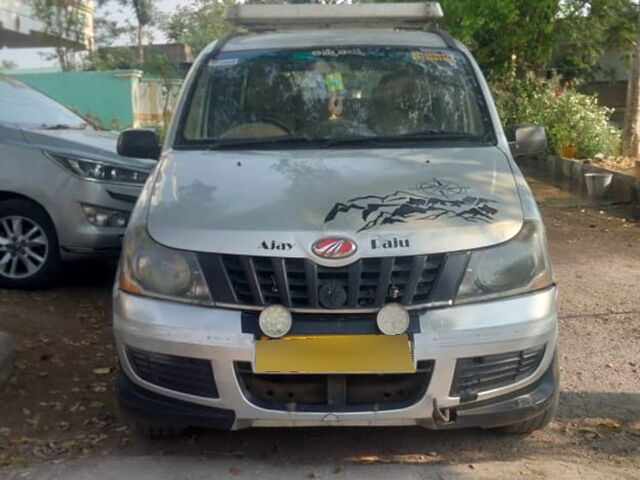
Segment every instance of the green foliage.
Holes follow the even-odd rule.
[[[512,125],[523,123],[535,123],[544,127],[549,137],[551,151],[555,152],[559,148],[565,146],[577,146],[579,157],[591,157],[599,153],[614,155],[619,153],[620,145],[620,131],[609,122],[613,110],[599,105],[595,96],[587,95],[578,92],[575,85],[564,83],[557,77],[547,80],[529,76],[520,80],[514,79],[493,83],[494,97],[504,125]]]
[[[438,24],[470,48],[484,72],[491,78],[498,78],[514,71],[520,79],[532,72],[540,76],[552,69],[569,78],[589,76],[597,67],[606,49],[615,48],[626,52],[632,45],[638,6],[634,0],[440,0],[445,16]],[[360,0],[364,2],[394,3],[398,0]]]
[[[100,48],[90,54],[86,59],[84,67],[85,70],[130,70],[134,69],[141,70],[146,74],[152,75],[156,75],[163,78],[174,79],[182,77],[182,73],[178,67],[171,62],[169,58],[164,52],[150,49],[145,57],[143,63],[139,61],[135,50],[130,47],[109,47],[105,48]]]
[[[0,71],[6,70],[10,70],[14,68],[17,66],[15,62],[8,60],[6,60],[2,59],[4,60],[0,60]]]
[[[604,53],[608,50],[618,50],[625,54],[633,43],[636,30],[637,6],[629,0],[565,0],[560,3],[561,9],[560,16],[556,23],[555,45],[552,57],[549,62],[549,67],[556,71],[566,78],[572,78],[579,77],[588,78],[599,69],[598,65]]]
[[[147,25],[152,23],[154,10],[153,0],[131,0],[132,5],[133,5],[137,20],[140,25]]]
[[[160,28],[171,41],[188,44],[192,49],[195,55],[211,42],[231,30],[231,26],[224,19],[224,12],[227,6],[233,4],[235,0],[192,0],[188,4],[178,6],[173,13],[161,23]]]
[[[85,60],[84,70],[120,70],[139,69],[141,65],[137,60],[137,56],[135,51],[129,47],[109,47],[105,48],[99,48],[89,54]]]
[[[468,46],[484,70],[494,77],[506,74],[514,69],[519,76],[524,76],[525,72],[543,73],[556,41],[554,28],[559,8],[559,0],[444,0],[442,4],[445,14],[442,26]]]

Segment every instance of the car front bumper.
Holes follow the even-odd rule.
[[[49,204],[49,210],[57,230],[60,248],[62,258],[66,260],[100,256],[117,256],[120,251],[125,231],[124,227],[114,227],[98,226],[91,224],[82,208],[83,204],[121,212],[128,216],[131,212],[141,190],[142,186],[114,184],[86,180],[69,175],[61,188],[64,192],[57,196],[56,201]]]
[[[419,332],[412,334],[414,361],[433,360],[433,369],[425,392],[412,404],[390,409],[357,409],[332,411],[330,407],[322,411],[278,410],[262,406],[245,393],[237,372],[238,361],[253,366],[255,359],[255,336],[242,330],[241,312],[167,302],[116,291],[114,307],[114,332],[123,375],[119,381],[118,388],[121,404],[130,412],[149,421],[178,423],[236,429],[257,426],[368,426],[419,425],[431,428],[448,428],[473,426],[490,427],[505,425],[531,418],[548,406],[557,387],[557,373],[553,367],[557,330],[556,289],[550,288],[536,293],[494,301],[429,310],[419,315]],[[522,351],[543,346],[544,353],[534,372],[510,383],[477,393],[472,399],[451,395],[458,359]],[[218,398],[212,398],[175,391],[143,379],[135,372],[126,348],[203,360],[211,364]]]

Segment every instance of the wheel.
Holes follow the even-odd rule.
[[[61,262],[59,252],[57,236],[54,225],[46,212],[39,206],[31,201],[20,199],[11,199],[0,202],[0,287],[11,288],[36,288],[45,286],[55,279],[59,271]]]
[[[182,435],[187,428],[184,427],[172,425],[154,424],[142,422],[135,422],[137,430],[144,436],[151,439],[166,439],[178,437]]]
[[[550,403],[548,407],[537,415],[527,420],[510,425],[505,426],[500,428],[500,431],[506,434],[528,434],[545,427],[554,419],[558,406],[560,389],[557,383]],[[559,378],[559,367],[557,357],[554,355],[552,367],[555,373],[555,378]]]

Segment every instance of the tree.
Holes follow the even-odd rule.
[[[0,60],[0,71],[6,70],[10,70],[16,68],[16,63],[12,61],[2,59],[4,60]]]
[[[588,78],[598,71],[600,61],[607,50],[619,50],[627,53],[632,43],[635,32],[636,6],[631,0],[564,0],[560,5],[560,12],[555,28],[556,32],[555,39],[556,43],[550,63],[550,68],[559,73],[565,78],[572,78],[579,77]]]
[[[551,71],[558,71],[564,78],[585,77],[595,70],[606,48],[621,48],[626,51],[629,45],[629,38],[635,31],[635,13],[637,7],[633,0],[440,0],[445,14],[439,24],[469,47],[485,72],[492,78],[501,78],[508,73],[522,78],[531,73],[544,77]],[[360,0],[364,2],[393,2],[398,0]]]
[[[558,0],[442,0],[442,4],[445,14],[442,23],[443,27],[473,50],[474,55],[484,70],[492,76],[502,76],[514,70],[518,77],[523,77],[528,73],[543,74],[555,43],[555,34],[554,29],[559,9]]]
[[[130,0],[135,12],[137,23],[137,53],[139,62],[144,62],[144,50],[143,46],[144,40],[144,28],[153,22],[154,6],[152,0]]]
[[[638,13],[638,21],[637,36],[631,56],[625,115],[622,139],[622,152],[625,156],[640,158],[640,13]]]
[[[54,53],[43,55],[48,59],[56,59],[64,72],[75,69],[79,62],[79,52],[86,49],[86,45],[90,38],[88,38],[86,0],[32,0],[32,16],[44,24],[42,34],[48,41],[52,40],[54,44]]]
[[[235,0],[192,0],[189,4],[180,6],[160,24],[160,28],[171,41],[184,43],[190,46],[195,54],[199,53],[204,47],[230,30],[232,26],[224,20],[224,12],[227,6],[235,3]]]

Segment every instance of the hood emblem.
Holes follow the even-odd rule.
[[[338,259],[347,257],[355,253],[357,249],[355,242],[343,237],[329,237],[316,241],[312,246],[313,253],[320,257],[330,259]]]

